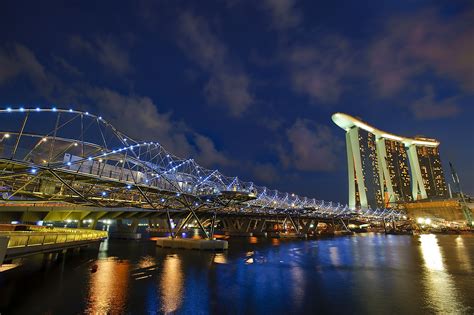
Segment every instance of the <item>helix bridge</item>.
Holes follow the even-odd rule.
[[[215,218],[224,216],[285,217],[292,221],[296,218],[331,220],[354,219],[365,222],[401,219],[405,214],[395,209],[350,209],[347,205],[305,197],[292,193],[282,192],[242,180],[238,177],[229,177],[217,170],[204,168],[194,160],[175,156],[156,141],[139,141],[128,136],[103,118],[87,112],[70,109],[48,108],[21,108],[0,109],[0,191],[2,195],[0,206],[20,204],[34,207],[57,205],[99,210],[106,212],[132,209],[135,213],[162,216],[170,223],[175,215],[183,216],[182,225],[191,220],[196,220],[203,231],[203,217]]]

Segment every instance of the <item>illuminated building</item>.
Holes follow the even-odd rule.
[[[422,177],[426,192],[428,197],[446,197],[448,194],[438,148],[436,147],[430,147],[422,146],[417,148],[417,153]]]
[[[436,140],[423,138],[409,138],[397,136],[380,130],[366,124],[360,120],[345,114],[337,113],[332,116],[333,121],[340,127],[346,131],[346,139],[349,188],[349,204],[351,208],[385,207],[397,202],[407,202],[421,199],[441,197],[447,197],[448,192],[445,181],[438,149],[439,144]]]

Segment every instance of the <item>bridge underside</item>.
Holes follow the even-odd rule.
[[[202,208],[194,212],[183,210],[159,210],[128,208],[107,208],[75,205],[62,202],[36,202],[18,201],[0,204],[0,223],[10,223],[14,221],[33,225],[39,221],[48,222],[69,222],[78,227],[88,228],[96,228],[98,223],[113,220],[117,223],[117,230],[136,234],[139,222],[147,222],[152,231],[167,233],[174,236],[181,236],[181,233],[196,228],[200,229],[200,234],[205,237],[213,237],[217,232],[233,236],[258,236],[273,232],[283,232],[296,234],[301,236],[320,232],[321,226],[330,231],[347,231],[349,222],[355,222],[354,219],[329,216],[306,216],[285,214],[247,213],[225,211],[221,212]],[[360,225],[369,221],[359,221]],[[128,221],[130,225],[124,224],[124,221]]]

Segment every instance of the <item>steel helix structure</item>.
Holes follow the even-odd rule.
[[[198,164],[195,160],[178,157],[169,152],[158,141],[139,141],[128,136],[102,117],[86,112],[72,109],[46,108],[21,108],[0,109],[0,180],[2,187],[2,202],[14,200],[55,200],[78,205],[108,208],[121,208],[128,207],[158,211],[169,213],[185,211],[191,216],[198,212],[211,212],[219,214],[286,215],[302,217],[329,218],[359,218],[367,220],[397,219],[405,216],[403,212],[391,209],[372,209],[354,210],[342,204],[314,199],[272,189],[222,174],[219,170],[208,169]]]

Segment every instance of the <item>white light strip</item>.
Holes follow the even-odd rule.
[[[335,113],[332,117],[333,121],[340,127],[347,131],[348,131],[354,126],[358,127],[371,133],[378,137],[394,140],[402,142],[405,146],[416,145],[421,145],[433,147],[437,147],[440,143],[436,141],[428,141],[418,140],[411,138],[402,137],[391,134],[372,127],[349,115],[341,113]]]
[[[401,141],[404,139],[401,137],[396,136],[391,134],[387,134],[383,133],[382,135],[381,133],[381,137],[394,140]]]

